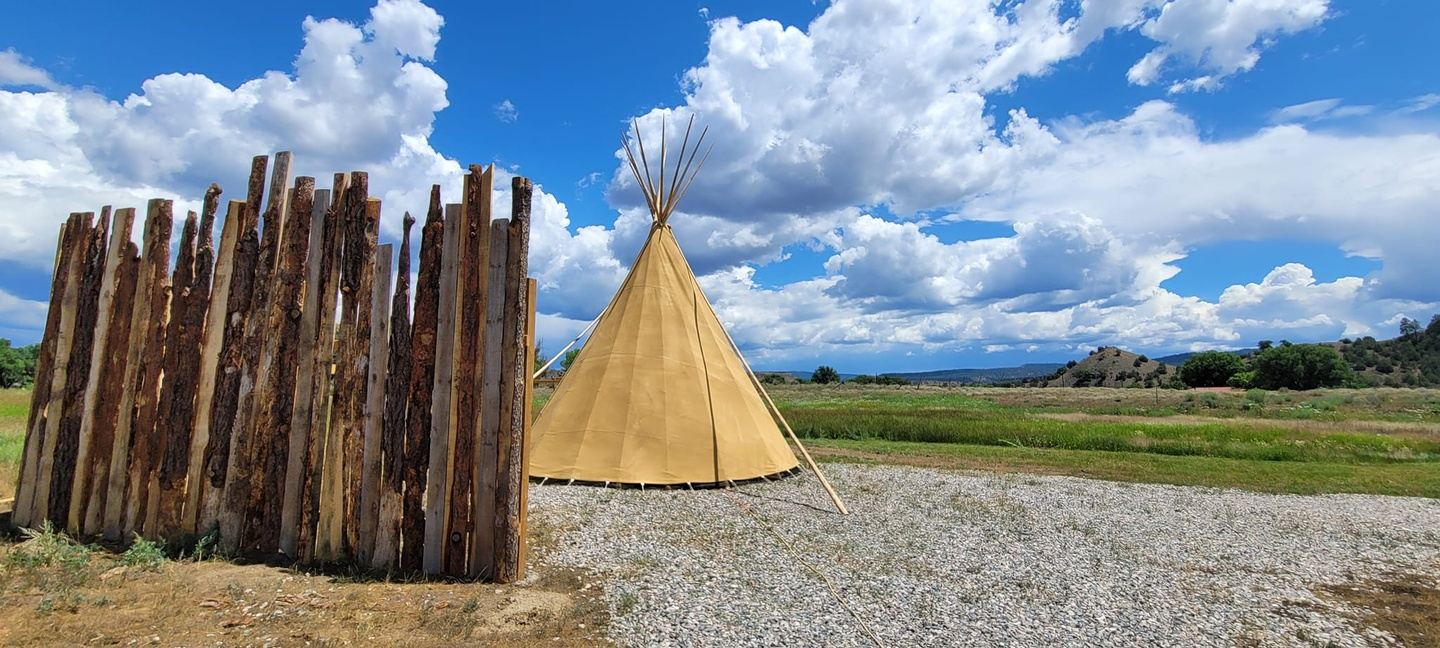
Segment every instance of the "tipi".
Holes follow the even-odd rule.
[[[690,125],[668,177],[663,121],[658,173],[652,173],[637,126],[638,161],[628,141],[622,140],[633,175],[643,191],[653,219],[648,238],[614,298],[593,324],[593,332],[534,424],[529,452],[530,475],[540,478],[600,483],[662,486],[720,484],[780,475],[797,470],[798,464],[776,421],[784,422],[708,303],[667,221],[709,154],[694,162],[707,132],[689,147]]]

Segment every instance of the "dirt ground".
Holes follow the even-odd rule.
[[[52,537],[42,540],[0,539],[0,646],[114,645],[213,646],[410,646],[414,645],[579,646],[605,645],[605,605],[599,600],[600,586],[577,573],[533,565],[526,581],[514,586],[439,582],[394,582],[341,574],[308,573],[275,566],[234,564],[218,560],[150,560],[93,547],[63,546]]]

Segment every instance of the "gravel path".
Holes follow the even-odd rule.
[[[1356,645],[1393,643],[1377,629],[1357,629],[1310,588],[1393,572],[1440,573],[1440,500],[1372,496],[1285,496],[1189,487],[1123,484],[1064,477],[971,474],[900,467],[831,464],[826,468],[854,515],[836,516],[812,475],[743,487],[736,491],[644,491],[549,485],[532,488],[532,517],[557,537],[543,562],[591,570],[604,579],[613,637],[620,645],[655,646],[873,646],[858,624],[797,557],[825,572],[885,646],[982,645]],[[789,542],[794,550],[766,531],[757,516]]]

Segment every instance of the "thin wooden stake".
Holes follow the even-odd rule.
[[[374,549],[380,502],[381,452],[385,395],[385,378],[388,368],[389,346],[389,316],[393,246],[386,244],[378,247],[374,258],[370,313],[371,330],[369,342],[366,393],[362,415],[364,437],[359,498],[360,510],[356,558],[361,565],[373,566]],[[367,206],[374,209],[374,218],[378,222],[381,202],[372,199]]]
[[[494,580],[501,583],[514,582],[524,570],[521,562],[523,538],[520,533],[524,492],[528,485],[525,480],[524,451],[526,421],[533,363],[526,365],[527,359],[533,358],[533,341],[527,331],[530,304],[527,284],[532,185],[528,178],[512,177],[512,211],[507,233],[506,312],[502,346],[501,421],[498,460],[501,472],[498,488],[495,522],[496,538]]]

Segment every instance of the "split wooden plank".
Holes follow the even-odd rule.
[[[287,210],[278,263],[273,277],[271,306],[267,315],[267,336],[274,341],[260,375],[266,377],[266,382],[257,389],[257,415],[255,454],[252,460],[253,476],[249,502],[246,508],[247,548],[270,555],[279,549],[284,478],[289,462],[292,416],[299,370],[306,271],[305,267],[311,235],[315,185],[314,177],[298,177]]]
[[[534,384],[533,379],[527,378],[524,382],[525,388],[523,422],[523,428],[519,444],[521,473],[519,482],[518,523],[512,535],[518,539],[518,554],[514,564],[518,567],[513,580],[524,580],[528,559],[528,496],[530,480],[529,452],[533,420]],[[535,334],[537,314],[537,281],[531,277],[527,282],[526,356],[523,366],[527,373],[536,365],[537,342]]]
[[[404,446],[408,405],[406,401],[411,371],[411,340],[409,312],[409,274],[411,250],[410,233],[415,220],[407,211],[402,220],[403,229],[396,274],[396,286],[390,307],[388,356],[384,390],[384,399],[380,448],[381,456],[380,497],[371,565],[374,569],[389,571],[394,569],[397,562],[404,490]]]
[[[225,329],[222,338],[217,377],[211,410],[209,434],[203,458],[204,471],[196,527],[197,534],[202,535],[214,530],[217,524],[225,482],[227,477],[239,407],[246,325],[253,307],[252,296],[260,245],[257,227],[268,156],[256,156],[252,161],[246,201],[240,206],[241,219],[226,304]],[[234,214],[236,205],[233,201],[227,213]]]
[[[501,471],[497,495],[498,501],[494,525],[497,535],[495,551],[494,581],[501,583],[514,582],[524,570],[520,562],[524,538],[520,535],[521,505],[525,498],[524,433],[526,428],[532,364],[527,364],[526,359],[532,356],[533,341],[526,329],[531,308],[527,280],[529,235],[533,185],[527,178],[512,177],[512,212],[507,232],[506,313],[502,347],[504,371],[501,386],[501,432],[498,463]]]
[[[61,306],[61,315],[55,352],[55,366],[50,375],[50,386],[44,417],[44,429],[34,484],[33,501],[30,506],[28,523],[38,527],[44,521],[53,520],[49,514],[55,455],[62,419],[63,404],[67,396],[68,374],[76,332],[77,306],[82,288],[88,243],[93,235],[92,214],[71,214],[69,227],[71,234],[69,245],[74,248],[66,262],[66,275]]]
[[[290,153],[283,151],[275,154],[275,164],[273,168],[251,291],[250,308],[246,318],[241,354],[241,369],[237,393],[236,420],[232,433],[227,473],[220,502],[218,548],[223,553],[233,554],[245,550],[247,508],[255,470],[257,447],[267,442],[269,431],[258,428],[258,402],[266,398],[258,392],[268,383],[268,371],[274,359],[275,341],[268,333],[267,326],[275,303],[272,283],[287,215]]]
[[[476,478],[478,445],[480,394],[478,365],[483,347],[485,290],[488,277],[490,180],[493,176],[478,165],[471,165],[464,182],[464,200],[461,213],[459,274],[456,313],[453,436],[449,514],[444,570],[448,575],[467,576],[468,544],[472,541],[471,526],[477,510],[474,505],[480,483]]]
[[[119,313],[116,308],[117,294],[121,292],[121,275],[133,227],[133,212],[128,212],[130,219],[117,212],[110,226],[110,239],[104,259],[95,326],[96,337],[92,346],[91,368],[85,388],[76,465],[66,527],[80,534],[94,533],[85,529],[84,518],[92,485],[91,478],[99,472],[101,462],[108,468],[109,445],[113,438],[114,409],[102,406],[102,391],[113,392],[112,386],[118,386],[116,359],[120,341],[111,337],[115,333],[115,323],[124,320],[128,323],[129,312]],[[102,211],[102,220],[109,220],[110,209],[107,205]],[[111,399],[103,405],[118,405],[118,399]]]
[[[403,477],[405,484],[401,534],[400,565],[404,571],[419,571],[422,565],[425,539],[425,495],[428,473],[436,358],[437,318],[445,225],[442,214],[439,185],[433,185],[425,224],[422,233],[411,339],[410,375],[408,379],[408,409],[405,432]]]
[[[477,515],[472,533],[478,537],[489,538],[484,543],[478,542],[472,547],[470,577],[490,579],[494,565],[495,515],[495,493],[493,487],[498,481],[497,452],[501,426],[501,402],[502,348],[504,325],[509,217],[492,220],[491,227],[485,326],[486,330],[485,345],[482,361],[482,404],[481,429],[483,454],[482,463],[491,483],[489,503],[477,501],[476,508],[482,515]]]
[[[12,522],[21,528],[31,524],[33,501],[45,424],[45,413],[48,405],[52,382],[51,378],[56,366],[56,350],[59,334],[65,289],[69,274],[69,265],[74,246],[72,242],[77,233],[74,224],[77,218],[74,214],[61,226],[58,236],[46,323],[37,357],[36,379],[25,429],[26,433],[14,503],[12,509]]]
[[[359,502],[360,510],[356,558],[360,565],[372,568],[379,509],[384,405],[385,401],[385,377],[388,370],[391,273],[394,252],[392,244],[378,246],[375,257],[370,320],[371,326],[366,387],[366,397],[362,414],[364,434]],[[368,206],[373,206],[376,212],[375,219],[379,219],[379,201],[371,200]]]
[[[199,275],[197,260],[199,231],[197,215],[193,211],[188,213],[182,229],[181,242],[172,275],[172,297],[166,341],[163,384],[157,417],[156,442],[150,464],[151,477],[147,515],[143,526],[145,536],[164,538],[171,536],[179,527],[184,494],[183,483],[192,425],[193,407],[205,310],[192,308],[192,302],[201,296],[195,283]],[[204,272],[208,281],[209,269]]]
[[[96,406],[96,418],[89,464],[89,487],[82,493],[78,488],[75,495],[85,499],[82,532],[85,536],[99,535],[102,529],[116,434],[122,417],[129,417],[121,408],[127,372],[137,284],[141,264],[138,247],[130,240],[134,217],[134,209],[125,208],[116,211],[117,225],[112,227],[128,230],[119,240],[122,259],[117,269],[118,278],[107,335],[107,347]]]
[[[197,531],[201,492],[205,483],[204,459],[206,448],[209,444],[215,389],[226,325],[230,290],[237,246],[244,220],[242,203],[232,202],[226,216],[213,266],[197,383],[194,418],[195,424],[190,443],[186,482],[186,492],[182,523],[183,531],[194,535]],[[203,233],[213,231],[213,220],[222,190],[218,185],[212,183],[205,194],[202,210],[202,246],[209,236]]]
[[[422,569],[425,574],[438,574],[443,570],[448,518],[450,453],[452,432],[452,394],[455,366],[456,291],[457,287],[461,204],[450,204],[446,206],[441,272],[439,280],[436,334],[436,361],[431,413],[431,426],[425,512],[425,525]]]
[[[164,360],[171,290],[169,271],[169,256],[173,217],[171,201],[158,199],[149,201],[147,209],[143,270],[141,280],[149,295],[146,303],[148,310],[139,321],[132,321],[132,344],[136,343],[134,333],[140,333],[137,375],[130,401],[130,426],[126,433],[129,450],[128,473],[124,480],[125,496],[118,496],[113,489],[108,496],[123,503],[123,521],[116,539],[127,538],[140,529],[148,499],[150,461],[157,443],[156,426]],[[109,507],[107,503],[106,531],[109,536]]]
[[[321,494],[332,453],[338,453],[339,442],[333,436],[337,431],[332,424],[332,411],[333,361],[339,342],[336,338],[336,322],[345,228],[343,214],[343,200],[348,184],[348,175],[338,172],[334,177],[325,218],[325,247],[320,274],[324,286],[320,299],[320,321],[317,327],[315,352],[312,360],[311,397],[311,417],[308,426],[308,439],[298,503],[299,526],[296,530],[296,550],[304,561],[308,562],[323,557],[317,554]]]
[[[109,452],[109,463],[102,486],[97,476],[97,488],[103,491],[103,495],[93,496],[86,524],[93,529],[93,516],[98,515],[100,528],[107,540],[116,541],[122,537],[123,498],[127,485],[129,452],[137,383],[140,377],[140,360],[147,334],[148,319],[151,313],[152,278],[148,266],[152,256],[138,257],[132,242],[127,248],[129,271],[134,274],[127,335],[116,342],[124,348],[123,370],[117,378],[119,391],[114,433]],[[158,225],[148,214],[142,238],[157,245]],[[134,210],[126,207],[117,213],[133,223]],[[164,234],[168,246],[168,229]]]
[[[295,401],[288,424],[289,440],[282,493],[278,548],[281,553],[292,558],[304,558],[297,544],[301,514],[301,495],[306,476],[311,469],[312,419],[316,401],[314,385],[317,369],[317,349],[322,345],[319,332],[322,319],[321,310],[326,301],[326,285],[333,298],[334,283],[326,283],[335,259],[329,252],[334,249],[335,224],[330,217],[330,190],[316,190],[312,205],[310,237],[307,247],[305,295],[296,354],[298,363],[295,390]],[[333,334],[333,329],[325,334],[323,346],[327,354]],[[331,301],[331,318],[334,309]]]

